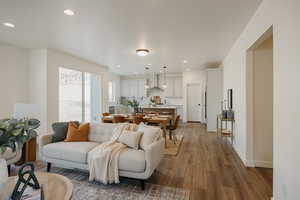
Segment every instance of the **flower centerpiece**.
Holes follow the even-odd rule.
[[[40,121],[36,119],[29,119],[25,118],[23,119],[6,119],[0,120],[0,177],[0,186],[6,181],[7,177],[7,171],[6,160],[8,159],[12,159],[11,155],[19,155],[21,154],[16,154],[13,152],[21,151],[23,144],[28,141],[34,137],[38,136],[37,135],[36,129],[40,126]]]

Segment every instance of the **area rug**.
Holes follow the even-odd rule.
[[[189,200],[189,191],[178,188],[169,187],[146,183],[145,190],[141,190],[140,183],[139,181],[122,178],[120,184],[105,185],[97,182],[89,182],[88,179],[89,174],[85,171],[58,168],[56,167],[52,167],[51,170],[52,173],[56,173],[65,176],[71,180],[74,186],[73,195],[73,200]],[[41,170],[45,172],[45,168]]]
[[[179,152],[181,145],[182,142],[184,137],[182,136],[184,135],[180,135],[176,136],[177,138],[177,140],[175,144],[174,143],[174,142],[167,137],[167,148],[166,146],[164,154],[167,155],[172,156],[176,156]]]

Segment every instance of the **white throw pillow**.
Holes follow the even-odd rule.
[[[160,136],[160,128],[151,126],[148,126],[142,123],[139,125],[138,132],[143,132],[142,139],[141,137],[140,144],[140,148],[144,150],[145,150],[147,146],[148,146],[158,139]]]
[[[124,130],[118,139],[118,142],[122,143],[132,148],[137,149],[139,148],[139,145],[141,137],[143,134],[142,132],[138,132],[125,130],[125,132]]]

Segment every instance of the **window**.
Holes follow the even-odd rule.
[[[99,75],[65,68],[59,68],[59,121],[84,121],[89,122],[98,121],[101,111],[101,78]]]
[[[109,81],[108,86],[109,101],[110,102],[114,102],[116,101],[116,97],[115,92],[116,94],[115,89],[116,85],[114,81]]]

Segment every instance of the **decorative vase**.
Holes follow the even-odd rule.
[[[2,158],[0,158],[0,191],[1,191],[5,184],[8,178],[8,172],[6,160]]]

